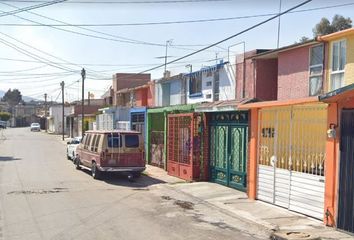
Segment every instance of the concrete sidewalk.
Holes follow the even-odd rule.
[[[259,201],[253,201],[248,199],[245,193],[218,184],[207,182],[199,182],[189,183],[174,177],[170,176],[163,170],[152,166],[148,166],[146,172],[147,175],[161,180],[167,183],[168,187],[176,191],[187,195],[191,198],[194,198],[197,202],[206,204],[232,216],[238,219],[253,225],[256,224],[274,233],[277,238],[273,239],[338,239],[345,240],[354,239],[354,236],[337,231],[333,228],[325,227],[323,222],[276,206]]]

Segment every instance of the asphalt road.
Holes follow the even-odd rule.
[[[65,146],[57,137],[44,133],[30,132],[28,128],[18,128],[16,129],[7,129],[0,133],[0,239],[114,239],[135,240],[142,239],[146,240],[171,239],[256,239],[253,235],[239,229],[236,222],[216,210],[197,202],[193,203],[187,202],[188,198],[180,193],[175,192],[165,183],[147,176],[143,176],[134,183],[128,182],[125,178],[117,176],[110,176],[101,181],[93,180],[88,172],[76,170],[71,162],[66,159]]]

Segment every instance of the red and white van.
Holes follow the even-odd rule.
[[[104,172],[120,172],[128,175],[129,179],[140,176],[141,172],[145,171],[144,143],[143,138],[140,132],[119,130],[112,131],[87,131],[82,139],[80,144],[76,150],[76,156],[74,160],[77,169],[85,168],[91,170],[92,176],[95,179],[99,179]]]

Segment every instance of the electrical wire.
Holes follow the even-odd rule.
[[[11,11],[7,12],[4,12],[0,14],[0,17],[6,17],[4,16],[14,15],[22,12],[36,9],[52,5],[67,1],[68,0],[54,0],[56,1],[47,2],[47,1],[41,4],[31,6],[23,8],[19,8],[16,10]]]
[[[160,0],[150,1],[78,1],[72,0],[65,3],[78,4],[169,4],[190,3],[202,3],[207,2],[205,3],[214,2],[222,2],[233,1],[231,0],[178,0],[164,1]],[[44,2],[46,1],[40,0],[1,0],[4,2],[10,2],[31,3],[39,3]]]
[[[135,75],[140,74],[142,74],[148,72],[158,69],[170,64],[177,62],[181,60],[197,54],[213,47],[234,38],[247,32],[275,19],[291,11],[309,3],[313,1],[311,0],[307,0],[305,1],[300,3],[295,6],[288,9],[269,18],[251,26],[239,32],[221,40],[210,45],[193,52],[190,53],[183,56],[167,62],[164,64],[159,65],[152,68],[150,68],[135,74],[132,74],[132,79]]]
[[[5,45],[27,56],[37,60],[52,67],[61,69],[62,70],[72,72],[78,72],[74,70],[69,68],[54,64],[49,60],[43,57],[41,57],[22,48],[17,46],[16,45],[9,42],[2,38],[0,38],[0,42]],[[4,34],[2,33],[0,33],[0,34]],[[4,35],[6,35],[5,33]]]
[[[46,65],[40,65],[42,66],[32,67],[34,68],[24,69],[18,70],[18,69],[10,71],[2,71],[0,72],[1,74],[12,73],[16,72],[17,73],[22,72],[20,73],[25,72],[31,72],[31,71],[40,69],[45,68],[48,66]]]
[[[117,42],[124,43],[140,45],[147,45],[161,47],[165,47],[165,44],[151,42],[143,41],[138,40],[124,37],[107,33],[105,32],[94,30],[88,28],[77,26],[72,26],[69,23],[52,18],[44,15],[29,11],[27,11],[27,13],[34,15],[57,22],[68,25],[69,26],[74,27],[87,31],[106,36],[110,37],[109,38],[80,32],[75,31],[53,26],[36,21],[16,15],[13,16],[26,21],[27,21],[38,24],[43,26],[52,28],[57,30],[66,32],[87,37],[104,40]],[[191,49],[183,47],[179,47],[175,45],[176,46],[170,46],[170,47],[181,50],[193,51],[195,49]],[[8,6],[15,8],[17,8],[16,6],[6,3],[0,2],[1,3]]]
[[[47,27],[51,26],[56,27],[112,27],[135,26],[140,26],[163,25],[178,24],[199,23],[225,21],[228,21],[253,18],[273,16],[278,13],[267,13],[265,14],[261,14],[241,16],[230,17],[216,18],[203,19],[189,20],[165,21],[157,22],[147,22],[125,23],[105,23],[97,24],[93,23],[79,24],[31,24],[6,23],[0,24],[2,26],[9,26],[32,27],[41,27],[45,26]],[[297,10],[289,12],[288,14],[293,13],[297,13],[313,11],[319,10],[336,8],[341,7],[353,6],[354,4],[353,2],[351,3],[339,4],[327,6],[305,9]],[[191,45],[185,44],[173,45],[176,46],[205,46],[206,44],[203,45],[199,44]]]
[[[54,67],[71,72],[76,72],[78,71],[71,68],[65,67],[66,66],[63,67],[59,64],[55,64],[54,62],[50,61],[47,59],[34,54],[27,51],[21,48],[14,46],[10,46],[8,45],[12,43],[7,42],[7,44],[1,41],[7,41],[1,38],[0,37],[0,42],[1,42],[6,45],[22,53],[43,63],[51,66]],[[4,33],[0,32],[0,34],[5,36],[15,41],[44,54],[51,57],[64,62],[69,63],[74,66],[76,66],[81,68],[83,67],[79,65],[68,61],[49,53],[21,41]],[[86,69],[92,73],[97,74],[94,70]],[[36,56],[38,58],[34,58],[32,55]],[[98,74],[98,76],[102,76],[102,74]],[[24,51],[25,53],[22,52]]]

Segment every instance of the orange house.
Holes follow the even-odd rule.
[[[323,79],[323,94],[319,96],[244,104],[238,108],[251,111],[250,128],[248,174],[248,194],[250,199],[257,199],[295,211],[324,221],[327,226],[334,226],[345,231],[354,232],[354,74],[354,29],[350,29],[317,38],[318,42],[324,42],[324,59],[320,66],[310,66],[309,70],[321,75]]]

